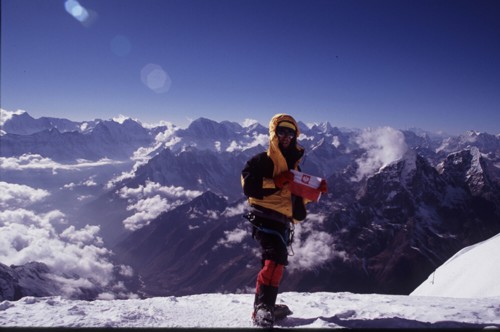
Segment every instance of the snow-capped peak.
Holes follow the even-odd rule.
[[[0,108],[0,126],[3,126],[5,122],[11,119],[13,115],[21,115],[25,113],[27,114],[27,112],[23,110],[12,111],[8,111],[2,108]]]
[[[401,177],[403,181],[404,179],[404,183],[407,183],[411,178],[417,168],[416,163],[417,157],[417,153],[413,150],[407,150],[404,154],[402,159],[404,162],[404,167],[401,172]]]
[[[112,118],[112,120],[120,124],[123,124],[126,120],[130,120],[132,118],[122,115],[123,114],[119,114],[118,116]]]
[[[245,128],[251,127],[253,125],[258,124],[258,121],[254,119],[253,119],[248,118],[243,121],[242,126]]]

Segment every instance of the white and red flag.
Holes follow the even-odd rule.
[[[290,191],[295,195],[308,199],[312,201],[318,201],[320,197],[321,193],[319,189],[320,184],[323,179],[320,177],[311,175],[301,172],[294,170],[290,170],[294,175],[294,181],[289,184]]]

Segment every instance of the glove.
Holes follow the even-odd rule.
[[[292,172],[288,171],[284,171],[273,178],[274,182],[276,187],[281,189],[286,184],[294,180],[294,175]]]
[[[318,186],[318,190],[322,193],[326,193],[327,191],[327,184],[326,180],[323,179],[320,183],[319,188]]]

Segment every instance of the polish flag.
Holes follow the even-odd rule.
[[[318,189],[320,184],[323,179],[319,177],[311,175],[301,172],[294,170],[290,170],[294,175],[294,181],[289,184],[290,191],[295,195],[308,199],[312,201],[318,201],[320,197],[321,193]]]

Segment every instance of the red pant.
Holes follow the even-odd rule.
[[[286,245],[283,243],[282,239],[274,234],[268,234],[264,232],[257,231],[255,237],[260,243],[262,251],[262,267],[257,276],[256,289],[256,293],[254,305],[256,307],[261,304],[265,304],[271,307],[274,307],[278,293],[278,289],[283,275],[285,265],[288,263],[287,258],[288,254]]]
[[[260,285],[264,285],[268,286],[279,287],[281,279],[283,276],[283,270],[285,266],[270,260],[265,260],[264,265],[257,276],[257,292]]]
[[[276,287],[279,287],[280,282],[283,275],[284,265],[275,262],[270,260],[264,260],[264,264],[257,277],[257,281],[256,290],[258,294],[261,285]]]

